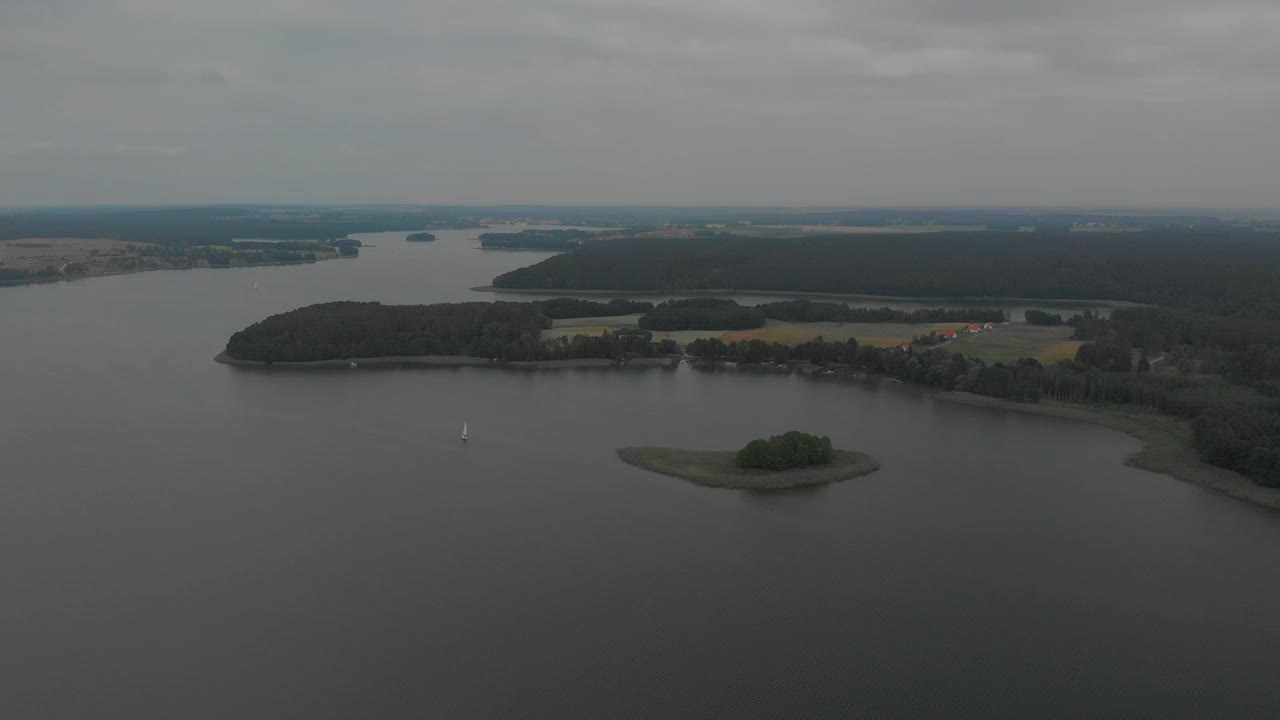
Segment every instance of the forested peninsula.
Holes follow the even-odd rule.
[[[534,303],[494,302],[451,303],[430,305],[386,305],[376,302],[332,302],[313,305],[269,317],[232,335],[221,358],[225,361],[264,363],[310,363],[345,359],[406,358],[418,356],[456,356],[500,362],[525,362],[599,359],[620,361],[663,356],[680,352],[674,341],[651,342],[648,331],[619,332],[541,340],[541,331],[551,326],[552,317],[564,318],[617,315],[620,309],[630,310],[638,304],[623,300],[612,303],[595,303],[568,298]]]

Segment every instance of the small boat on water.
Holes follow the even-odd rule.
[[[467,441],[469,439],[468,434],[468,430],[467,423],[464,421],[461,438],[463,441]]]

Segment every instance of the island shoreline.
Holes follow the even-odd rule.
[[[711,451],[645,446],[617,448],[616,453],[623,462],[644,470],[685,480],[704,487],[747,490],[783,490],[824,485],[867,475],[880,469],[880,463],[869,455],[856,451],[836,450],[832,463],[774,471],[743,469],[735,465],[736,451]]]

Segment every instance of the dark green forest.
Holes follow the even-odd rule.
[[[427,242],[434,241],[438,238],[433,234],[429,232],[418,232],[407,235],[405,239],[411,242]]]
[[[1273,280],[1280,263],[1280,244],[1274,234],[1240,231],[1164,230],[1122,233],[1038,233],[982,232],[839,236],[780,239],[741,237],[698,239],[661,239],[633,238],[587,243],[568,253],[498,276],[493,284],[500,288],[579,289],[632,291],[683,290],[795,291],[954,298],[1009,298],[1111,299],[1192,308],[1208,313],[1280,318],[1280,286]]]
[[[639,320],[639,326],[644,329],[668,331],[681,330],[734,330],[758,328],[765,324],[765,314],[757,308],[743,306],[732,300],[709,298],[684,299],[662,302]]]

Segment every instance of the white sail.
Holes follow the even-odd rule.
[[[461,436],[464,441],[468,439],[468,433],[467,424],[464,420],[464,425],[462,431],[462,436]]]

